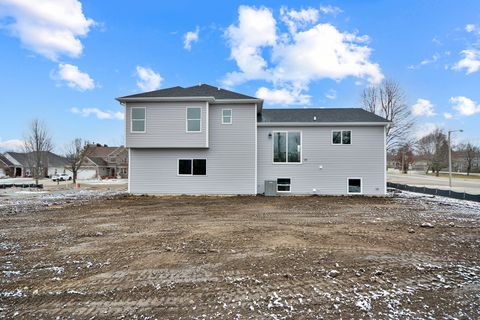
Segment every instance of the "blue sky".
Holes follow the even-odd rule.
[[[123,144],[122,107],[115,101],[115,97],[142,91],[179,85],[184,86],[207,83],[264,98],[266,107],[358,107],[361,90],[388,77],[397,81],[405,92],[417,124],[412,135],[419,137],[437,127],[448,129],[463,128],[465,132],[457,135],[457,141],[469,140],[480,145],[480,1],[474,1],[289,1],[284,3],[276,1],[109,1],[1,0],[0,5],[0,89],[2,93],[0,135],[0,150],[8,150],[20,144],[30,120],[37,117],[45,121],[52,134],[56,151],[61,153],[67,143],[76,137],[111,145]]]

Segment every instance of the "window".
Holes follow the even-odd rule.
[[[334,130],[336,131],[332,131],[332,144],[345,144],[350,145],[351,143],[351,131],[349,130],[339,131],[341,130]]]
[[[273,147],[273,159],[274,163],[301,163],[301,132],[274,132]]]
[[[201,108],[199,107],[191,107],[187,108],[187,132],[201,132]]]
[[[222,109],[222,124],[232,124],[232,109]]]
[[[277,192],[290,192],[291,180],[290,178],[278,178],[277,181]]]
[[[179,159],[178,162],[178,174],[181,175],[206,175],[206,159]]]
[[[132,107],[131,110],[131,132],[136,132],[143,133],[146,131],[145,128],[145,122],[146,108],[144,107]]]
[[[362,192],[362,179],[360,178],[349,178],[347,179],[348,183],[348,193],[351,194],[361,194]]]

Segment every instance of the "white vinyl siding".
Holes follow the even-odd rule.
[[[277,178],[292,178],[291,194],[348,195],[347,178],[362,177],[362,194],[369,195],[385,195],[385,159],[384,126],[357,126],[353,128],[345,127],[304,127],[300,128],[291,126],[265,127],[259,126],[257,136],[257,167],[257,192],[263,193],[266,180],[277,180]],[[302,165],[281,165],[272,162],[272,135],[274,131],[301,131]],[[355,141],[350,145],[342,147],[332,144],[332,131],[349,131],[353,133]]]

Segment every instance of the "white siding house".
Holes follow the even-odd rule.
[[[263,100],[203,84],[189,88],[176,87],[117,98],[124,105],[126,113],[125,133],[126,146],[129,151],[129,192],[153,194],[253,194],[264,193],[265,181],[273,181],[279,194],[310,194],[347,195],[351,194],[382,195],[386,193],[385,127],[390,123],[385,119],[361,109],[263,109]]]

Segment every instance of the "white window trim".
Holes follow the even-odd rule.
[[[202,107],[190,106],[191,107],[186,107],[185,111],[185,115],[186,121],[185,120],[186,128],[186,133],[202,133]],[[200,120],[200,130],[198,131],[189,131],[188,128],[188,120]],[[200,119],[189,119],[188,116],[188,109],[190,108],[194,109],[195,108],[200,109]]]
[[[224,108],[226,109],[222,109],[222,124],[227,125],[229,125],[233,123],[233,110],[230,108]],[[230,122],[224,122],[224,112],[225,110],[229,110],[230,112]]]
[[[130,133],[137,134],[137,133],[141,134],[142,133],[146,133],[147,121],[147,111],[146,113],[147,108],[145,107],[131,107],[130,110]],[[144,130],[142,131],[133,131],[133,122],[134,120],[132,116],[133,114],[133,109],[144,109],[144,116],[145,114],[144,123]],[[138,120],[140,119],[135,119]]]
[[[300,130],[292,130],[290,131],[273,131],[272,134],[272,164],[279,165],[298,165],[303,163],[303,132]],[[274,159],[274,147],[275,133],[283,133],[281,132],[287,133],[287,140],[286,147],[287,155],[286,162],[275,162]],[[299,132],[300,134],[300,162],[288,162],[288,132]]]
[[[363,193],[363,179],[360,177],[347,177],[346,182],[347,194],[358,195],[364,194]],[[352,179],[359,179],[360,181],[360,192],[350,192],[349,189],[349,180]]]
[[[334,129],[330,131],[332,132],[331,133],[330,138],[331,145],[338,146],[342,145],[349,146],[353,144],[353,130],[349,129]],[[341,135],[341,143],[338,144],[334,143],[333,142],[333,132],[337,132],[338,131],[342,132]],[[350,144],[344,144],[343,141],[343,131],[350,131]]]
[[[277,186],[276,190],[278,194],[279,193],[291,193],[292,187],[292,179],[290,178],[286,178],[280,177],[282,178],[276,178]],[[290,181],[289,188],[290,186],[289,191],[279,191],[278,188],[279,185],[278,182],[279,179],[289,179]],[[285,186],[287,185],[285,184],[280,184]]]
[[[193,172],[193,160],[205,160],[207,166],[207,158],[177,158],[177,172],[176,170],[177,176],[184,177],[188,177],[192,176],[199,177],[203,177],[207,176],[208,172],[207,171],[207,167],[204,169],[206,169],[206,174],[204,175],[194,175]],[[179,161],[181,160],[191,160],[192,164],[191,165],[191,174],[180,174],[179,171]]]

